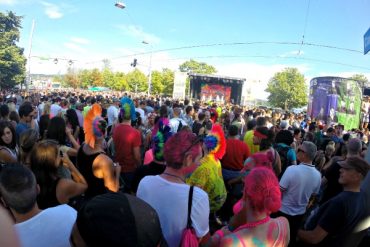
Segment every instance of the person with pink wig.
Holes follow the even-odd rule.
[[[224,227],[216,232],[211,239],[211,246],[273,246],[278,247],[288,246],[290,239],[290,234],[289,224],[286,218],[282,217],[274,218],[270,218],[270,214],[279,210],[281,206],[281,194],[277,177],[271,169],[264,167],[255,167],[245,178],[245,184],[242,205],[239,212],[230,220],[229,225]]]

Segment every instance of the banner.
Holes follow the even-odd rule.
[[[308,109],[308,113],[313,119],[322,121],[327,124],[333,123],[342,124],[344,125],[346,130],[359,127],[360,120],[362,93],[360,86],[356,81],[337,77],[319,77],[311,80],[310,85],[310,92]]]
[[[174,78],[173,97],[175,99],[185,99],[186,81],[187,77],[187,73],[179,72],[175,72]]]

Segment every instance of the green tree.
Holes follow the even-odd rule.
[[[100,70],[96,68],[92,70],[91,73],[92,84],[88,86],[103,86],[103,80],[102,73],[99,71]]]
[[[152,71],[151,86],[151,93],[154,94],[158,94],[162,93],[164,88],[163,81],[163,77],[161,72],[159,71]]]
[[[63,82],[62,81],[63,86],[71,87],[75,89],[79,87],[80,87],[80,79],[78,75],[74,69],[70,68],[68,68],[67,71],[67,73],[65,74]]]
[[[16,15],[11,11],[6,14],[0,12],[0,86],[3,88],[10,88],[24,81],[26,72],[25,68],[26,60],[23,54],[24,50],[16,45],[19,40],[21,24],[22,17]]]
[[[208,63],[200,62],[196,61],[192,59],[189,59],[191,60],[185,62],[179,66],[179,70],[182,72],[187,72],[205,74],[213,74],[217,72],[216,68],[211,65],[206,64]]]
[[[86,89],[87,88],[93,84],[93,80],[92,75],[90,70],[85,69],[80,71],[79,70],[78,76],[81,83],[81,87]]]
[[[102,75],[103,85],[106,87],[112,88],[115,82],[114,74],[108,67],[106,68],[102,71]]]
[[[352,75],[349,79],[352,79],[358,81],[360,83],[361,87],[366,86],[369,84],[369,80],[365,75],[361,74],[356,74]]]
[[[287,110],[293,107],[301,107],[307,104],[307,88],[305,82],[304,76],[295,68],[287,68],[280,72],[276,73],[270,80],[267,87],[266,92],[271,93],[268,97],[269,103],[274,106],[283,108]]]
[[[162,93],[168,95],[172,95],[173,91],[174,81],[174,73],[172,70],[165,68],[162,71],[162,81],[164,88]]]
[[[129,87],[126,79],[126,75],[125,74],[121,72],[117,72],[114,76],[114,86],[113,84],[112,89],[117,90],[127,90]]]
[[[147,91],[148,87],[148,80],[144,73],[137,69],[136,69],[132,71],[128,73],[127,72],[126,79],[129,86],[129,90],[133,92],[135,92],[137,87],[137,91],[139,92],[143,92]]]
[[[208,63],[200,62],[196,61],[192,59],[189,59],[191,60],[185,62],[179,66],[179,70],[182,72],[192,73],[205,74],[213,74],[217,73],[217,72],[216,68],[211,65],[206,64]],[[187,78],[185,83],[186,83],[186,91],[187,93],[190,88],[190,82],[189,78]],[[172,95],[172,90],[171,93]]]

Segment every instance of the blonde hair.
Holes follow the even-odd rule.
[[[44,104],[43,114],[45,115],[50,114],[51,104],[48,102]]]

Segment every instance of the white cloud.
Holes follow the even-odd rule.
[[[14,5],[18,3],[18,1],[16,0],[0,0],[0,5]]]
[[[90,43],[90,40],[83,38],[77,37],[73,37],[69,39],[71,40],[71,41],[78,44],[86,45]]]
[[[305,54],[306,53],[302,50],[295,50],[291,51],[284,53],[278,56],[284,58],[286,57],[299,56],[300,56]]]
[[[253,97],[259,99],[267,99],[268,93],[264,91],[267,87],[268,81],[273,77],[275,73],[282,71],[284,68],[291,67],[291,65],[281,64],[269,65],[265,65],[254,63],[236,63],[232,64],[215,66],[219,72],[217,74],[224,76],[236,77],[245,78],[246,80],[244,84],[243,93],[244,96],[249,88]],[[302,73],[308,72],[309,68],[305,63],[300,65],[296,65],[293,67],[297,68]]]
[[[67,42],[63,44],[65,47],[71,50],[84,53],[86,52],[86,49],[83,48],[79,45],[75,43],[69,42]]]
[[[41,2],[42,4],[45,8],[45,14],[51,19],[57,19],[62,18],[64,14],[61,11],[59,6],[51,3],[45,2]]]
[[[123,25],[119,25],[118,28],[123,31],[126,35],[137,39],[143,41],[145,41],[151,44],[157,44],[160,42],[160,38],[153,34],[148,33],[144,31],[142,27],[138,26],[131,25],[127,26]]]

